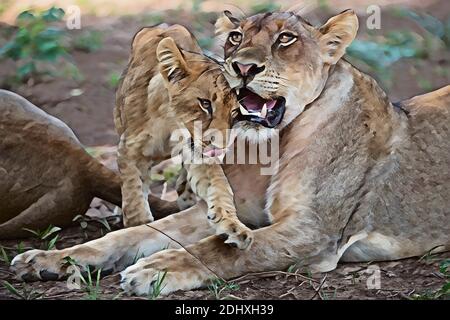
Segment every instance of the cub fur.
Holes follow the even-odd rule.
[[[225,153],[227,146],[227,135],[231,125],[231,112],[237,105],[236,97],[229,87],[217,63],[203,55],[196,41],[185,27],[176,25],[166,28],[160,27],[144,28],[134,37],[130,60],[121,80],[116,97],[115,122],[120,138],[118,153],[118,163],[122,179],[122,184],[124,223],[127,227],[154,221],[147,200],[150,181],[149,172],[152,166],[172,156],[174,146],[171,142],[171,136],[177,129],[186,128],[191,136],[203,147],[205,156],[212,155],[212,157]],[[194,192],[208,204],[208,218],[219,234],[225,234],[227,238],[226,242],[244,249],[250,245],[252,238],[250,229],[237,220],[232,190],[219,164],[197,164],[185,163],[188,182]],[[203,137],[195,137],[194,126],[196,122],[200,123],[204,132]]]

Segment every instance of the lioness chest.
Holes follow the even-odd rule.
[[[239,218],[242,222],[250,226],[257,227],[261,227],[266,225],[270,222],[268,216],[264,210],[266,202],[266,191],[270,182],[270,176],[260,174],[261,166],[256,164],[254,165],[248,165],[243,164],[239,165],[224,165],[224,171],[233,190],[235,199],[235,203]]]

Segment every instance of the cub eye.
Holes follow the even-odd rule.
[[[211,106],[211,101],[207,99],[204,99],[198,98],[200,108],[206,113],[211,116],[213,112],[212,105]]]
[[[297,36],[289,32],[284,32],[280,34],[278,38],[278,42],[283,46],[287,46],[293,43],[297,40]]]
[[[240,44],[240,43],[242,40],[242,34],[240,32],[234,31],[230,33],[228,39],[231,44],[235,46]]]

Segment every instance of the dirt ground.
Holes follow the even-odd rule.
[[[191,12],[173,10],[158,15],[147,13],[119,16],[83,16],[84,29],[80,31],[70,31],[70,36],[75,37],[86,29],[99,31],[102,35],[102,44],[99,50],[92,52],[73,50],[71,54],[84,79],[80,81],[65,79],[48,79],[43,82],[14,86],[4,81],[14,68],[13,62],[0,61],[0,88],[5,88],[19,93],[47,112],[66,122],[86,146],[90,147],[99,158],[114,167],[114,146],[117,141],[112,115],[115,87],[111,79],[120,74],[127,62],[131,38],[143,26],[158,23],[162,20],[168,23],[181,23],[196,31],[198,38],[206,39],[212,36],[212,23],[216,16],[212,13],[203,13],[202,20],[207,28],[199,28]],[[447,281],[439,271],[439,262],[450,257],[449,252],[438,255],[431,255],[421,259],[415,258],[398,261],[366,264],[341,264],[335,271],[309,277],[307,271],[300,269],[301,274],[290,272],[268,273],[248,276],[235,281],[239,286],[238,291],[226,286],[218,295],[207,289],[172,293],[167,299],[215,299],[219,298],[240,299],[396,299],[429,298]],[[394,76],[391,87],[385,87],[393,102],[450,84],[450,72],[441,72],[450,69],[450,53],[438,52],[423,60],[403,60],[394,64],[392,68]],[[93,296],[82,290],[68,290],[65,281],[24,284],[15,280],[0,252],[0,282],[9,281],[24,298],[59,299],[85,299]],[[63,248],[98,237],[108,231],[100,223],[90,221],[86,230],[78,226],[61,231],[56,247]],[[117,275],[109,275],[100,280],[99,299],[142,299],[144,298],[122,296]],[[383,29],[377,32],[383,33],[393,29],[418,29],[413,23],[399,20],[387,10],[383,17]],[[422,9],[438,17],[445,17],[450,11],[450,1],[421,1],[432,4]],[[13,257],[21,240],[0,242],[9,258]],[[368,289],[367,282],[373,272],[380,272],[380,287]],[[94,213],[112,214],[113,208],[97,202],[92,206]],[[38,248],[42,246],[41,241],[28,239],[23,241],[23,248]],[[17,298],[0,283],[0,300]],[[120,224],[115,217],[108,217],[112,229],[119,228]],[[315,17],[323,22],[329,13],[322,13]],[[366,38],[366,31],[363,24],[358,37]],[[0,48],[5,41],[0,32]],[[7,27],[0,25],[0,30]]]
[[[340,299],[431,299],[446,281],[439,271],[439,262],[450,257],[450,252],[418,258],[414,258],[391,262],[363,263],[352,263],[340,264],[336,270],[325,274],[315,274],[310,276],[305,270],[251,274],[232,281],[236,286],[220,286],[214,292],[213,288],[184,292],[180,291],[161,298],[168,299],[308,299],[321,299],[325,300]],[[52,281],[31,283],[25,284],[14,279],[6,263],[0,261],[0,282],[7,281],[22,295],[21,299],[93,299],[94,295],[98,299],[150,299],[146,297],[129,297],[122,294],[119,285],[120,278],[118,274],[108,275],[100,280],[98,290],[90,289],[86,285],[82,285],[80,290],[69,290],[65,281]],[[91,223],[86,232],[79,227],[68,228],[60,233],[60,237],[56,244],[58,248],[68,247],[101,236],[102,232],[100,223]],[[17,252],[17,241],[1,241],[1,246],[13,249],[8,251],[11,257]],[[15,299],[20,298],[0,285],[0,299]],[[23,249],[42,247],[42,242],[35,240],[23,240]],[[379,284],[374,280],[379,275]],[[120,227],[114,224],[112,229]],[[93,272],[94,284],[96,272]]]

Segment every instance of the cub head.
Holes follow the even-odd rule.
[[[159,62],[159,69],[169,94],[171,109],[175,116],[189,131],[190,135],[196,143],[201,144],[203,155],[213,157],[224,155],[229,143],[229,131],[231,127],[232,111],[238,108],[237,98],[224,77],[219,64],[197,52],[191,52],[180,49],[172,38],[168,37],[160,41],[157,48],[157,58]],[[194,132],[195,124],[201,124],[201,132]]]
[[[226,11],[216,23],[216,33],[226,38],[224,46],[225,75],[232,88],[236,90],[240,104],[240,109],[233,121],[241,134],[254,140],[263,139],[270,136],[274,129],[281,129],[302,113],[306,106],[317,98],[324,88],[331,67],[337,63],[344,54],[346,48],[355,38],[358,27],[358,21],[354,11],[348,10],[328,20],[322,27],[316,28],[295,13],[286,12],[259,14],[239,20]]]

